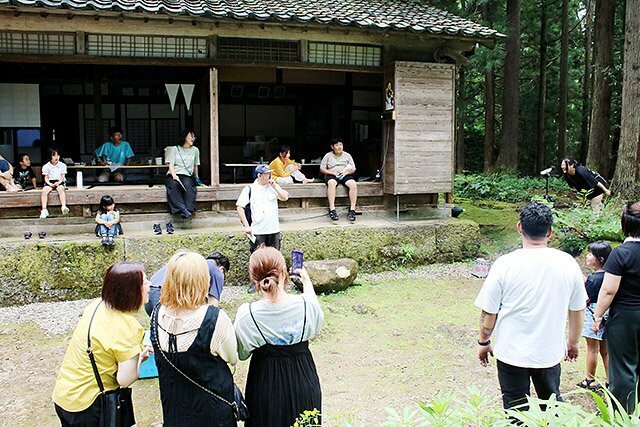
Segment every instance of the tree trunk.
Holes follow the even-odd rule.
[[[464,127],[465,119],[465,69],[462,65],[459,70],[458,89],[458,95],[457,110],[458,114],[457,119],[456,146],[456,172],[461,173],[465,167],[465,145],[464,147],[465,141]]]
[[[591,75],[592,28],[593,22],[593,9],[591,0],[586,0],[585,34],[584,59],[583,92],[582,90],[582,109],[581,114],[582,118],[581,127],[581,135],[580,154],[579,159],[582,164],[586,163],[589,141],[589,121],[591,86],[592,82]]]
[[[519,115],[519,63],[520,41],[520,0],[507,0],[507,30],[506,53],[504,72],[503,111],[502,119],[503,131],[497,163],[501,169],[516,171],[518,164]]]
[[[484,123],[485,127],[484,146],[484,171],[489,172],[494,169],[495,159],[495,75],[492,62],[488,60],[484,73],[484,110],[485,116]],[[493,22],[490,0],[485,0],[483,7],[483,16],[490,28]]]
[[[566,156],[566,143],[567,121],[568,85],[568,35],[569,31],[568,22],[568,6],[569,0],[562,0],[561,23],[561,43],[560,66],[559,108],[558,131],[558,150],[557,152],[558,162]]]
[[[547,8],[546,1],[542,0],[541,4],[540,21],[541,19],[539,55],[538,100],[537,129],[537,149],[536,164],[537,170],[541,170],[545,168],[545,112],[546,102],[547,80],[547,42],[546,38],[547,30]]]
[[[613,63],[613,44],[615,9],[616,1],[611,0],[596,0],[594,41],[595,61],[594,82],[588,155],[587,160],[587,166],[608,178],[611,178],[611,140],[610,136],[611,128],[610,124],[612,88],[610,79]]]
[[[640,200],[640,0],[627,0],[626,3],[623,78],[622,108],[621,119],[621,137],[615,174],[613,181],[613,189],[625,200]]]
[[[484,103],[485,121],[484,154],[484,171],[489,172],[493,170],[495,165],[495,149],[494,145],[495,137],[495,74],[493,69],[493,65],[488,65],[485,71],[484,91],[485,93]]]

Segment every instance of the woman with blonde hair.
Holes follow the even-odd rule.
[[[159,302],[154,309],[151,320],[151,333],[159,375],[159,382],[165,426],[199,426],[203,425],[236,426],[233,410],[230,405],[234,400],[233,377],[228,365],[235,365],[237,361],[237,346],[232,323],[227,314],[219,308],[208,304],[207,297],[209,286],[209,269],[205,260],[201,255],[194,252],[180,251],[169,260]]]
[[[306,410],[321,409],[321,390],[315,364],[307,342],[319,333],[324,321],[322,310],[310,279],[304,268],[294,271],[303,283],[303,295],[291,295],[284,288],[289,279],[284,258],[278,250],[272,247],[260,247],[251,255],[249,265],[251,280],[262,297],[259,301],[244,304],[238,309],[235,324],[240,359],[245,360],[252,355],[247,380],[245,394],[250,416],[244,426],[270,426],[277,427],[293,425],[297,417]]]

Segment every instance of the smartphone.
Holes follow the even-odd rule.
[[[292,250],[292,258],[291,256],[292,261],[291,268],[293,273],[296,269],[300,269],[303,268],[303,252],[298,250],[293,249],[295,250]]]

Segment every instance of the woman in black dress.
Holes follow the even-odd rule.
[[[599,174],[590,170],[581,164],[576,160],[572,158],[564,158],[561,163],[561,169],[564,177],[569,186],[578,191],[587,190],[586,197],[590,202],[593,211],[597,213],[600,209],[601,203],[604,195],[611,196],[611,192],[608,187],[608,182]]]
[[[175,254],[167,264],[167,272],[160,299],[152,314],[151,323],[151,335],[158,372],[164,422],[164,426],[209,426],[228,427],[237,426],[231,405],[234,400],[233,377],[228,365],[237,364],[237,346],[232,322],[225,312],[209,302],[207,298],[209,287],[209,270],[206,260],[198,253],[182,251]]]
[[[309,348],[309,340],[319,332],[323,323],[323,314],[309,276],[304,269],[296,270],[303,284],[303,295],[292,295],[285,291],[288,275],[284,257],[276,248],[262,246],[251,255],[249,266],[251,280],[262,295],[259,301],[244,304],[238,309],[235,324],[240,359],[244,360],[251,356],[245,394],[250,417],[244,425],[248,427],[257,426],[284,427],[293,425],[297,417],[306,410],[321,410],[321,390],[315,364]]]

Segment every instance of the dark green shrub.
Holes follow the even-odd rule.
[[[454,189],[455,195],[460,197],[478,200],[490,200],[508,202],[528,202],[533,194],[544,195],[545,187],[545,180],[541,178],[522,177],[501,173],[493,173],[491,174],[462,174],[456,175],[454,182]],[[554,193],[571,191],[563,180],[556,178],[549,179],[549,190]]]

